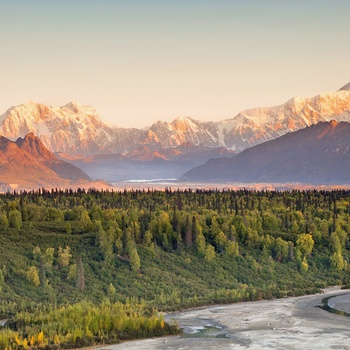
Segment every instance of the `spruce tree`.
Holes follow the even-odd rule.
[[[79,256],[77,260],[77,270],[76,287],[78,288],[82,291],[85,287],[85,279],[84,268],[81,256]]]

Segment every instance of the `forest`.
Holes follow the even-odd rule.
[[[114,191],[42,189],[38,191],[0,194],[0,319],[9,319],[0,329],[0,349],[55,349],[79,347],[142,337],[175,334],[180,332],[178,325],[165,323],[160,311],[171,311],[211,304],[276,298],[314,293],[329,285],[349,285],[350,190],[315,191],[177,190],[167,188],[163,191],[151,190]]]

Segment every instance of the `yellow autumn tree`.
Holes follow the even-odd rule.
[[[44,335],[43,331],[41,331],[38,333],[37,340],[39,345],[43,344],[44,342]]]
[[[33,266],[31,266],[27,272],[26,276],[28,281],[33,284],[37,287],[40,285],[39,271],[38,271],[37,267]]]

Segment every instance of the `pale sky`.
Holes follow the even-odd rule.
[[[179,116],[188,116],[196,119],[216,121],[233,117],[243,109],[281,104],[293,96],[310,97],[323,92],[335,91],[350,81],[350,0],[114,0],[0,0],[0,115],[10,107],[30,100],[50,105],[61,106],[72,100],[95,107],[106,123],[126,127],[144,127],[160,119],[170,121]]]

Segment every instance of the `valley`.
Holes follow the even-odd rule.
[[[250,302],[190,310],[173,314],[166,315],[165,320],[176,320],[183,329],[183,336],[170,337],[129,342],[118,345],[107,346],[103,349],[115,350],[128,349],[132,350],[141,349],[167,349],[171,350],[184,349],[240,349],[244,348],[255,349],[321,349],[347,348],[348,344],[350,319],[347,317],[331,314],[320,308],[323,299],[331,296],[344,295],[343,299],[349,303],[350,297],[349,292],[335,288],[326,288],[323,294],[274,300]],[[334,302],[336,308],[336,298],[332,298]]]
[[[0,349],[54,349],[113,343],[145,337],[162,336],[168,337],[112,345],[110,349],[174,349],[249,348],[253,349],[276,348],[325,348],[325,333],[335,346],[342,347],[348,334],[346,326],[339,326],[335,316],[317,308],[322,296],[299,296],[318,293],[330,285],[348,285],[350,190],[350,92],[347,85],[338,91],[305,99],[294,98],[277,107],[251,109],[242,112],[232,119],[219,122],[201,122],[183,116],[169,123],[159,121],[144,129],[123,129],[106,125],[93,108],[73,102],[61,107],[49,107],[31,102],[10,109],[0,117],[0,149],[0,245],[0,319],[9,319],[0,331]],[[341,290],[327,289],[325,295],[340,294]],[[174,311],[193,307],[199,308],[180,313]],[[343,305],[346,297],[331,301]],[[227,305],[201,308],[213,304]]]
[[[315,1],[146,0],[136,1],[84,0],[65,1],[0,1],[1,86],[0,111],[0,350],[118,350],[122,349],[203,350],[209,349],[296,350],[350,350],[350,161],[350,90],[349,73],[350,1]]]

